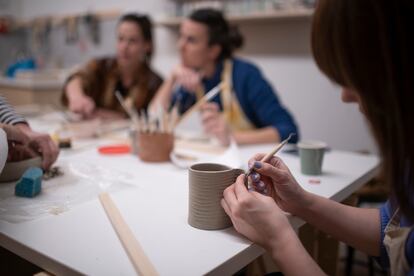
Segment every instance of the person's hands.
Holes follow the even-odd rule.
[[[230,144],[231,138],[231,133],[230,128],[223,115],[219,110],[219,106],[215,103],[210,102],[204,104],[201,108],[201,113],[203,126],[206,133],[215,137],[219,140],[222,145],[227,146]]]
[[[24,124],[17,124],[16,126],[29,138],[28,145],[31,149],[38,153],[42,156],[42,168],[46,170],[50,168],[51,165],[55,162],[57,158],[59,153],[59,149],[57,145],[56,145],[48,134],[39,133],[32,130],[28,125]]]
[[[286,165],[284,163],[279,157],[272,157],[268,163],[260,162],[260,160],[266,155],[262,154],[258,154],[249,160],[249,167],[253,167],[256,173],[252,172],[251,177],[255,183],[259,183],[261,180],[265,184],[268,190],[268,194],[273,197],[280,208],[295,215],[298,215],[299,209],[309,205],[308,194],[297,182]]]
[[[222,199],[221,204],[227,214],[231,219],[234,227],[238,232],[245,236],[250,240],[270,251],[272,247],[276,247],[294,232],[284,212],[280,209],[272,198],[253,191],[249,192],[244,185],[244,180],[245,174],[238,177],[235,183],[226,189],[223,194],[224,198]]]
[[[69,111],[82,115],[83,118],[87,118],[91,116],[96,107],[95,103],[92,98],[91,98],[84,93],[82,86],[82,82],[79,77],[75,77],[69,81],[65,89],[65,93],[67,97]]]
[[[9,141],[8,142],[8,151],[7,162],[16,162],[25,160],[38,156],[40,156],[35,152],[27,145],[17,144],[13,142]]]
[[[172,77],[174,80],[174,82],[180,85],[185,89],[190,92],[196,93],[195,92],[202,87],[202,81],[201,83],[202,78],[201,74],[190,68],[184,67],[183,65],[179,65],[174,68],[174,69],[172,73]]]
[[[13,125],[4,124],[0,124],[0,128],[2,128],[5,132],[7,136],[7,140],[10,142],[13,142],[17,144],[26,145],[28,144],[30,140],[28,136],[18,127]]]
[[[95,109],[96,108],[95,103],[92,98],[89,97],[80,92],[76,94],[69,97],[69,110],[72,112],[79,114],[84,118],[90,118],[93,113]]]
[[[0,124],[0,128],[4,130],[6,134],[8,143],[8,151],[7,162],[15,162],[24,160],[33,157],[37,155],[29,146],[30,138],[22,131],[17,127],[12,125],[4,124]]]
[[[124,119],[126,118],[124,114],[120,112],[115,111],[108,109],[99,108],[95,109],[88,119],[100,119],[103,121],[112,121]]]

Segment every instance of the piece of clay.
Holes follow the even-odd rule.
[[[48,170],[44,172],[43,176],[43,180],[47,180],[46,181],[53,178],[58,177],[62,175],[63,175],[63,171],[57,166],[53,167],[52,167]]]
[[[29,167],[31,168],[27,169],[23,175],[17,183],[15,187],[15,195],[20,197],[24,197],[31,198],[35,196],[40,193],[43,173],[42,169],[41,169],[37,167]]]

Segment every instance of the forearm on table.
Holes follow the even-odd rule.
[[[294,276],[295,275],[325,275],[321,269],[310,256],[303,246],[293,229],[283,237],[279,239],[275,242],[272,242],[271,247],[268,251],[269,251],[278,268],[282,271],[284,275]]]
[[[64,88],[64,93],[66,97],[70,102],[71,98],[76,97],[83,94],[84,93],[83,89],[82,80],[80,76],[74,76],[73,78],[69,80]]]
[[[234,131],[232,135],[237,143],[242,145],[243,144],[251,144],[268,143],[272,143],[279,142],[280,140],[280,136],[278,132],[275,128],[271,127],[266,127],[264,128],[246,131]]]
[[[320,230],[349,245],[355,248],[373,256],[378,256],[380,252],[380,217],[378,209],[370,209],[351,207],[325,198],[311,193],[307,193],[307,204],[302,205],[299,210],[295,213],[304,220]]]

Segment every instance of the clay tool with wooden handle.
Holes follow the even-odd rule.
[[[279,150],[283,148],[283,146],[287,144],[288,142],[296,133],[290,133],[288,137],[277,145],[266,155],[259,161],[262,162],[266,162],[270,160]],[[245,175],[244,182],[245,186],[248,188],[249,188],[247,184],[248,184],[248,177],[253,171],[254,170],[252,166],[251,168],[248,169]]]
[[[221,91],[224,84],[224,82],[221,82],[213,88],[208,92],[199,100],[189,109],[187,110],[173,126],[173,128],[175,128],[177,124],[181,122],[187,118],[194,112],[198,110],[203,104],[211,100],[212,99]]]
[[[138,274],[145,276],[159,275],[150,261],[144,252],[142,248],[129,227],[123,218],[119,210],[113,201],[108,193],[104,192],[99,195],[100,201],[107,215],[123,246],[135,269]]]
[[[133,123],[137,125],[139,121],[138,116],[136,112],[133,108],[130,107],[125,104],[125,101],[120,92],[118,90],[114,92],[117,99],[121,105],[122,107],[126,112],[129,116],[133,122]]]

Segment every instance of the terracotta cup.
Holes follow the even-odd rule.
[[[174,135],[170,133],[140,133],[136,136],[137,138],[137,145],[138,155],[141,160],[147,162],[165,162],[170,160],[170,153],[172,152],[174,145]]]
[[[223,196],[223,191],[229,186],[234,183],[238,175],[239,175],[245,172],[240,169],[233,169],[224,165],[209,163],[200,163],[194,165],[189,168],[189,204],[188,223],[193,227],[206,230],[224,229],[232,225],[230,219],[226,214],[220,203]]]

